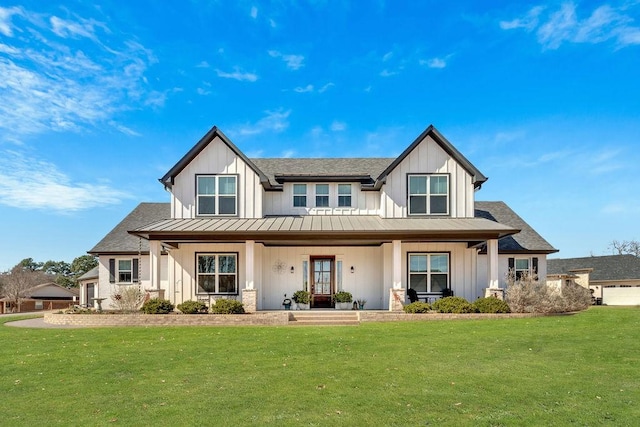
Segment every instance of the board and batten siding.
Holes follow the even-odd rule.
[[[476,270],[477,262],[477,251],[473,248],[467,248],[467,243],[403,243],[401,247],[402,255],[402,278],[403,288],[407,289],[408,273],[408,254],[417,252],[434,253],[449,253],[450,259],[450,269],[449,274],[450,286],[453,291],[455,296],[463,297],[469,301],[473,301],[483,294],[483,288],[478,285]],[[390,264],[389,269],[393,268]]]
[[[454,159],[445,152],[432,138],[428,136],[413,149],[391,172],[388,176],[380,194],[380,215],[384,218],[397,218],[408,217],[407,198],[407,178],[409,174],[425,174],[440,173],[449,175],[450,205],[450,217],[457,218],[469,218],[474,216],[474,194],[473,177]]]
[[[264,205],[264,213],[266,216],[273,215],[378,215],[380,198],[378,191],[362,191],[360,183],[354,182],[347,182],[343,183],[303,183],[307,185],[307,207],[293,207],[293,183],[284,183],[282,191],[269,192],[265,192]],[[315,207],[315,184],[329,184],[329,207]],[[338,184],[351,184],[351,207],[338,207]]]
[[[238,176],[237,187],[238,195],[238,218],[261,218],[263,214],[263,205],[264,191],[258,175],[217,136],[175,177],[171,192],[171,212],[172,218],[180,219],[187,218],[193,218],[197,217],[196,204],[196,175],[207,174],[232,174]]]

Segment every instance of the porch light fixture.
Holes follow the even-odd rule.
[[[350,272],[353,273],[355,272],[355,270],[354,266],[351,266],[350,268]]]
[[[290,270],[291,274],[293,274],[295,270],[294,266],[291,266]]]

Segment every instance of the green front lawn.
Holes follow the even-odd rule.
[[[576,315],[526,319],[441,321],[364,324],[358,327],[198,327],[38,330],[0,326],[0,424],[9,425],[323,425],[471,425],[475,426],[546,425],[636,425],[640,415],[640,308],[595,307]]]

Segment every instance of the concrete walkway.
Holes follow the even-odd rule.
[[[84,326],[72,325],[55,325],[44,322],[44,317],[38,317],[36,318],[23,320],[13,321],[7,321],[4,325],[13,327],[30,328],[53,329],[64,329],[77,328],[81,328]],[[28,315],[34,313],[12,313],[8,314],[1,314],[0,318],[21,316]]]

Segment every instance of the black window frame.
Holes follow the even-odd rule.
[[[196,174],[195,179],[196,217],[237,217],[239,214],[239,183],[240,179],[238,174]],[[235,181],[235,191],[233,195],[225,194],[220,194],[220,178],[233,178]],[[200,194],[200,178],[215,178],[215,189],[213,194]],[[223,198],[230,198],[234,198],[234,213],[220,213],[220,200]],[[214,213],[201,212],[201,198],[212,198],[214,201]]]
[[[222,296],[239,295],[240,284],[239,283],[240,277],[239,254],[238,252],[229,251],[219,252],[211,252],[209,251],[205,252],[195,252],[195,295],[218,295]],[[222,273],[218,271],[219,265],[219,256],[235,256],[235,273],[231,274],[227,273]],[[199,267],[199,256],[215,256],[215,271],[212,273],[201,273]],[[231,276],[232,274],[235,278],[235,288],[233,292],[219,292],[220,288],[220,276]],[[200,291],[200,275],[214,276],[214,291],[212,292]]]
[[[451,216],[451,178],[449,173],[408,173],[406,178],[407,186],[406,190],[407,212],[408,216]],[[447,181],[447,191],[445,195],[439,194],[433,194],[431,191],[431,178],[445,177]],[[411,177],[425,177],[425,193],[418,193],[412,194],[411,189]],[[446,199],[445,203],[446,211],[444,212],[432,212],[433,199],[434,197],[438,198],[445,197]],[[412,212],[412,198],[424,198],[425,212]]]

